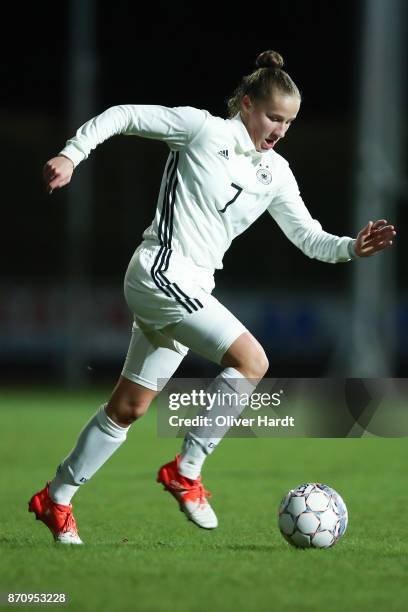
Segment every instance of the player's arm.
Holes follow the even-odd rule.
[[[71,179],[74,168],[82,161],[87,158],[92,150],[109,138],[118,134],[134,135],[166,142],[170,148],[177,150],[189,144],[201,129],[208,115],[206,111],[200,110],[190,107],[169,108],[156,105],[121,105],[112,107],[87,122],[78,129],[75,136],[67,141],[64,148],[57,157],[53,158],[46,163],[43,170],[43,175],[49,194],[55,189],[66,185]]]
[[[392,240],[396,234],[394,226],[388,224],[386,220],[382,219],[375,222],[370,221],[359,233],[356,239],[345,236],[340,237],[329,233],[323,230],[320,223],[311,216],[302,199],[295,179],[288,166],[282,169],[281,186],[268,209],[271,215],[288,238],[307,256],[329,263],[345,262],[358,257],[366,257],[374,254],[392,245]]]

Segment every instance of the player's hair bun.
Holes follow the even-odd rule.
[[[268,50],[259,54],[255,62],[255,66],[258,68],[282,68],[284,64],[283,57],[277,52],[272,50]]]
[[[276,92],[283,95],[296,97],[301,102],[301,95],[296,85],[288,74],[283,69],[284,62],[282,57],[278,52],[271,50],[266,50],[258,55],[255,62],[255,71],[242,77],[241,81],[227,102],[228,108],[228,117],[232,118],[242,111],[242,101],[244,96],[248,96],[253,102],[269,100],[271,96]]]

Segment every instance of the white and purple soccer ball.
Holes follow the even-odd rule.
[[[348,514],[346,506],[340,495],[333,489],[325,484],[317,483],[305,483],[289,491],[280,504],[278,522],[280,531],[285,539],[292,545],[298,548],[328,548],[336,544],[346,531],[348,520]]]

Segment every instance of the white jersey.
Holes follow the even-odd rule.
[[[288,238],[309,257],[332,263],[347,261],[352,257],[354,240],[348,237],[339,237],[323,231],[320,223],[312,218],[303,202],[295,179],[285,159],[272,150],[261,153],[257,151],[239,115],[227,120],[213,116],[206,111],[188,107],[171,108],[142,105],[123,105],[113,107],[79,127],[75,137],[69,140],[61,153],[71,159],[75,166],[89,155],[91,150],[111,136],[118,134],[136,135],[166,142],[171,150],[165,167],[154,220],[143,234],[144,239],[160,247],[160,265],[165,269],[173,252],[183,256],[202,269],[212,270],[222,268],[223,257],[232,240],[252,224],[266,209]]]

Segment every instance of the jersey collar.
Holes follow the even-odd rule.
[[[236,147],[238,151],[246,155],[250,155],[255,159],[260,159],[263,154],[256,150],[254,145],[244,124],[240,116],[240,113],[237,113],[232,119],[235,129],[237,137],[237,143]]]

